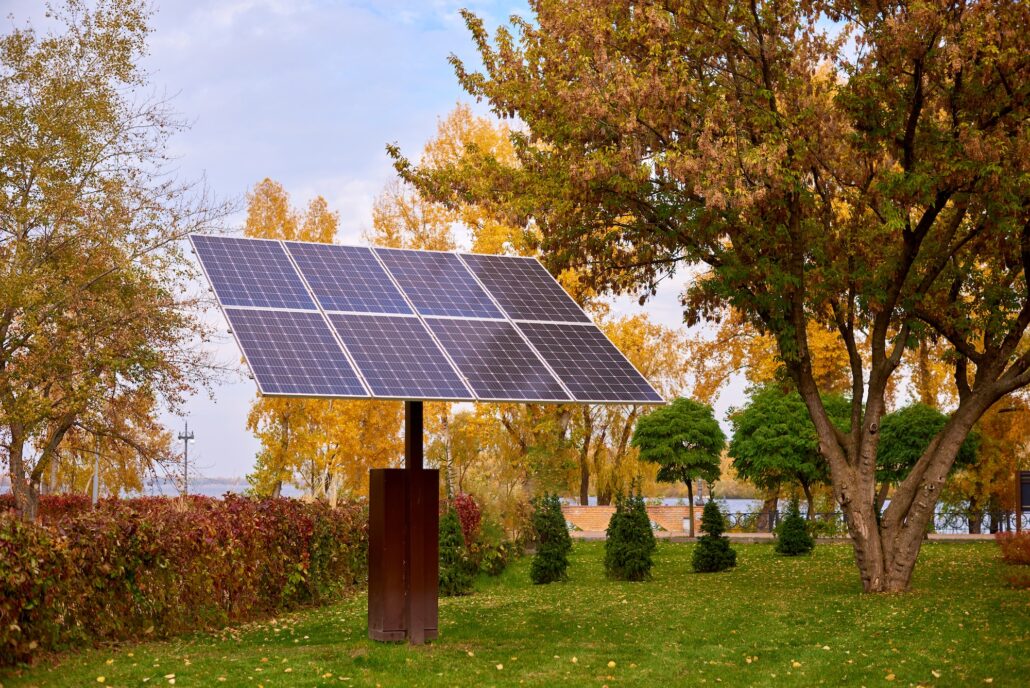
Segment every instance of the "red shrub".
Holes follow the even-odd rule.
[[[56,495],[40,495],[39,500],[38,517],[45,522],[53,522],[58,521],[91,508],[91,498],[85,495],[71,494],[58,494]],[[9,493],[0,494],[0,513],[8,510],[15,511],[16,505],[13,494]]]
[[[318,602],[364,582],[367,552],[367,514],[362,506],[353,504],[336,509],[287,499],[259,500],[230,495],[221,500],[193,496],[186,500],[159,498],[104,501],[97,509],[69,510],[64,518],[45,517],[43,525],[27,525],[0,509],[0,666],[30,659],[36,652],[104,639],[127,639],[215,627],[229,622]]]
[[[1030,565],[1030,532],[1023,532],[1018,535],[1014,533],[997,533],[996,540],[1001,550],[1002,558],[1006,563],[1020,565]]]
[[[467,547],[471,546],[474,542],[479,529],[482,515],[479,507],[476,503],[472,495],[463,493],[456,496],[452,502],[459,518],[465,543]]]

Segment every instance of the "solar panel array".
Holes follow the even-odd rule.
[[[663,403],[659,395],[536,259],[531,258],[259,240],[195,235],[191,237],[197,256],[263,395],[405,399],[573,403]]]

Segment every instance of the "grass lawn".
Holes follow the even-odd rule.
[[[1002,582],[1002,568],[994,543],[925,543],[911,594],[863,596],[848,545],[822,545],[808,558],[788,559],[775,556],[771,544],[738,545],[738,568],[726,574],[691,574],[691,545],[660,543],[652,582],[631,584],[606,581],[602,569],[603,543],[579,543],[575,548],[568,583],[536,587],[528,582],[528,558],[517,563],[497,579],[480,578],[474,596],[441,600],[439,640],[423,648],[378,644],[366,639],[364,595],[333,605],[223,632],[74,653],[31,669],[0,674],[0,686],[96,686],[101,676],[105,686],[321,686],[332,685],[431,686],[552,685],[558,683],[588,686],[774,686],[851,685],[1030,686],[1030,592],[1010,589]]]

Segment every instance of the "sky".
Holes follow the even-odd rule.
[[[394,175],[384,147],[393,142],[414,156],[435,132],[438,120],[460,102],[471,102],[459,86],[447,59],[452,53],[474,65],[479,61],[458,9],[470,7],[492,29],[513,14],[529,15],[525,3],[434,0],[384,0],[377,2],[318,2],[299,0],[155,0],[149,54],[144,63],[156,94],[170,96],[174,110],[191,125],[171,141],[171,151],[182,179],[202,179],[219,198],[241,200],[248,189],[267,176],[282,183],[298,206],[321,194],[340,215],[340,243],[361,243],[362,232],[370,227],[373,199]],[[165,414],[166,425],[177,433],[186,419],[197,439],[190,449],[190,460],[205,477],[242,477],[252,468],[258,443],[246,429],[246,415],[256,392],[253,381],[240,376],[190,398],[182,409],[185,419]],[[669,327],[681,326],[680,281],[667,283],[644,308],[653,319]],[[40,0],[0,0],[3,31],[29,20],[37,27],[46,26]],[[213,353],[221,360],[238,360],[238,353],[227,334]],[[715,407],[721,420],[728,405],[739,402],[739,390],[729,390]],[[617,311],[631,313],[641,310],[633,298],[620,299]],[[242,213],[232,221],[242,226]]]

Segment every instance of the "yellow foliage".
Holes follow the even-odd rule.
[[[453,250],[460,244],[480,253],[527,254],[529,250],[524,230],[510,226],[481,205],[462,204],[452,208],[440,203],[425,200],[409,185],[399,180],[390,181],[374,202],[372,231],[365,236],[373,244],[386,247],[443,250]],[[468,105],[460,104],[439,123],[435,137],[425,145],[422,163],[438,168],[457,163],[470,147],[495,154],[504,165],[516,165],[517,161],[507,127],[499,121],[474,115]],[[455,236],[455,229],[465,232],[467,236]]]
[[[255,471],[248,477],[256,493],[278,494],[284,482],[292,482],[309,496],[326,499],[333,503],[339,498],[368,494],[368,468],[388,466],[399,458],[402,451],[402,407],[400,403],[374,400],[337,400],[260,397],[255,400],[248,417],[248,427],[261,442]],[[338,213],[330,211],[324,197],[315,197],[302,214],[291,207],[288,194],[278,182],[265,178],[248,196],[248,211],[244,234],[249,237],[326,242],[335,240],[338,226]]]
[[[759,385],[786,378],[775,340],[770,336],[761,334],[734,310],[721,323],[714,336],[699,334],[687,342],[694,384],[692,391],[693,398],[709,403],[713,401],[724,384],[736,374],[743,374],[750,384]],[[814,378],[823,393],[848,393],[851,385],[850,368],[846,349],[837,332],[810,321],[808,325],[808,342],[811,353]]]

